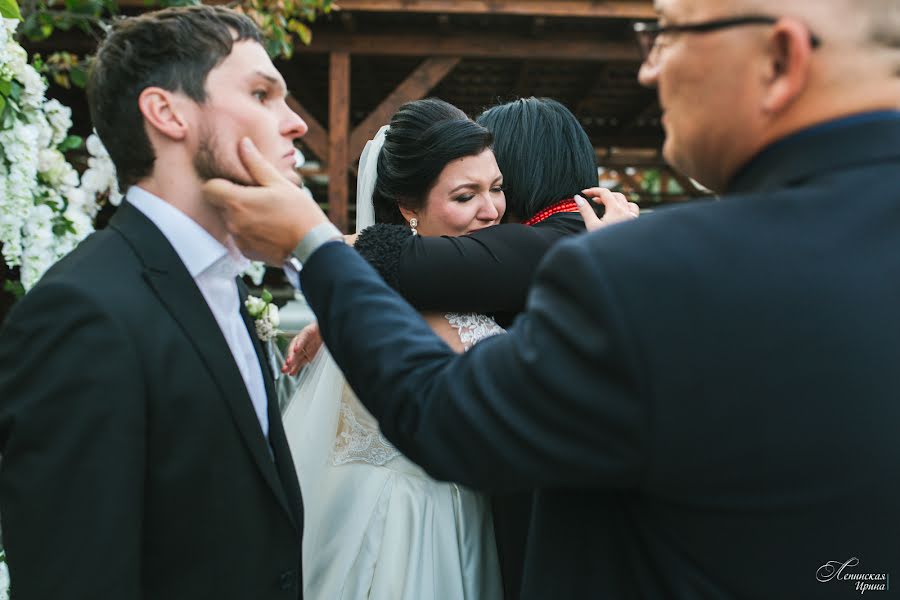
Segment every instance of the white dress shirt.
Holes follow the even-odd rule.
[[[249,262],[233,244],[223,245],[192,219],[169,203],[137,186],[131,186],[126,195],[126,200],[151,220],[169,241],[199,288],[214,316],[223,334],[249,393],[263,433],[268,438],[268,427],[267,396],[260,363],[251,337],[240,313],[239,296],[235,278],[249,266]]]

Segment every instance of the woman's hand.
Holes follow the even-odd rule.
[[[309,363],[319,350],[323,343],[317,323],[312,323],[298,333],[289,345],[285,362],[281,369],[282,373],[290,375],[296,375],[302,367]]]
[[[605,188],[596,187],[583,190],[584,195],[592,198],[595,203],[604,205],[605,209],[603,218],[598,217],[587,200],[576,194],[575,199],[588,231],[596,230],[614,223],[631,220],[639,216],[640,208],[636,203],[628,201],[624,194],[611,191]]]

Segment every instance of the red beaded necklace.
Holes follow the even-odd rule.
[[[567,198],[542,210],[523,223],[525,225],[532,226],[545,220],[552,215],[555,214],[564,212],[569,213],[578,212],[578,207],[573,198]]]

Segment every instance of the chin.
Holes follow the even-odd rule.
[[[290,169],[282,172],[285,178],[295,185],[300,186],[302,181],[301,176],[294,169]]]

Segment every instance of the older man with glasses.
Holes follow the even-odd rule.
[[[900,204],[900,3],[894,0],[658,0],[659,22],[635,27],[647,53],[639,80],[658,89],[666,135],[664,155],[673,166],[724,195],[723,200],[673,209],[562,243],[542,262],[525,313],[508,332],[456,357],[337,235],[317,206],[244,146],[243,158],[263,188],[242,188],[220,181],[208,185],[209,198],[223,207],[238,241],[248,251],[277,263],[289,256],[303,263],[302,284],[332,354],[391,442],[435,476],[486,490],[535,490],[522,598],[770,599],[844,598],[887,591],[900,570]]]

